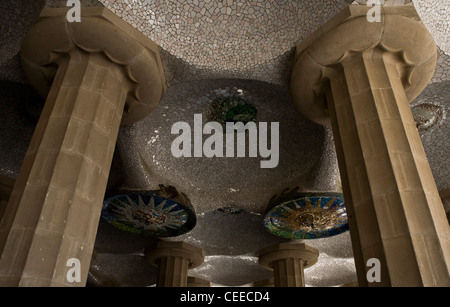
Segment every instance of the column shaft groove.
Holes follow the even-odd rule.
[[[417,286],[434,286],[450,283],[448,269],[450,245],[447,233],[448,227],[440,200],[412,114],[398,74],[395,56],[387,52],[376,49],[346,57],[330,75],[331,95],[328,95],[332,123],[346,200],[349,208],[350,229],[352,234],[357,236],[354,241],[360,241],[355,246],[361,250],[355,253],[364,259],[356,261],[360,272],[360,283],[367,285],[365,264],[369,258],[378,258],[382,264],[382,282],[374,285]]]
[[[70,59],[62,61],[30,144],[16,185],[12,193],[7,211],[7,217],[3,219],[0,228],[0,249],[2,256],[0,263],[0,283],[9,286],[35,286],[70,285],[66,279],[67,259],[76,258],[81,262],[82,279],[86,280],[108,176],[126,98],[127,84],[121,76],[121,68],[99,54],[89,54],[75,49],[70,54]]]

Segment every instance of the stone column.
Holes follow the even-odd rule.
[[[409,105],[427,85],[433,74],[437,58],[437,49],[433,39],[419,19],[413,7],[384,7],[381,22],[369,23],[366,17],[368,7],[350,6],[297,47],[297,53],[291,81],[292,96],[299,109],[317,123],[332,124],[348,215],[359,285],[366,286],[450,286],[450,231],[443,207]],[[371,257],[380,260],[380,282],[369,282],[366,277],[367,271],[372,268],[366,264]]]
[[[145,255],[147,261],[152,265],[158,267],[158,274],[157,287],[188,287],[188,270],[196,267],[202,264],[204,260],[204,253],[202,249],[188,244],[184,242],[170,242],[160,241],[155,248],[148,250]]]
[[[21,53],[24,69],[30,81],[41,94],[48,97],[32,139],[0,226],[0,286],[85,286],[109,172],[120,124],[132,122],[149,113],[165,92],[164,80],[156,45],[142,37],[132,28],[105,9],[83,9],[81,23],[70,23],[65,19],[67,9],[50,9],[43,12],[39,21],[29,32],[24,42]],[[70,269],[79,270],[80,280],[67,278]]]
[[[301,244],[297,244],[279,243],[279,244],[263,249],[259,252],[259,262],[261,265],[274,271],[274,287],[305,287],[304,273],[304,269],[313,265],[317,262],[319,254],[318,250],[303,243]]]

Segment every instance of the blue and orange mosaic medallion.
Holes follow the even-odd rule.
[[[294,200],[282,203],[269,210],[265,216],[264,225],[269,232],[280,237],[292,239],[316,239],[334,236],[342,233],[348,231],[348,222],[344,199],[341,194],[328,193],[320,194],[306,195]]]
[[[139,235],[153,237],[171,237],[181,235],[188,232],[194,228],[196,224],[196,215],[193,208],[185,197],[181,198],[177,196],[175,199],[168,198],[167,195],[161,195],[160,191],[137,191],[132,192],[125,192],[105,199],[102,211],[102,218],[107,222],[118,229]]]

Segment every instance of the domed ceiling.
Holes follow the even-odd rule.
[[[106,197],[113,197],[121,193],[155,191],[164,186],[174,188],[188,198],[195,217],[195,227],[174,237],[165,237],[164,240],[182,240],[201,247],[206,251],[205,264],[188,272],[193,276],[211,281],[213,285],[242,286],[273,277],[272,273],[258,265],[258,250],[279,242],[304,242],[320,250],[318,263],[304,272],[307,286],[336,286],[356,281],[356,276],[349,233],[315,239],[288,239],[267,232],[263,223],[266,213],[279,203],[296,199],[306,192],[340,193],[341,187],[331,128],[319,126],[307,119],[294,108],[288,91],[291,63],[296,45],[352,1],[341,0],[303,1],[265,1],[225,0],[221,1],[105,0],[81,0],[83,6],[105,6],[159,44],[168,84],[168,92],[153,113],[143,120],[120,130]],[[411,105],[438,188],[442,190],[450,187],[449,134],[450,124],[448,120],[450,76],[448,50],[448,15],[442,15],[443,2],[437,1],[436,6],[427,5],[431,1],[416,1],[416,7],[441,48],[435,75],[429,86]],[[21,70],[16,41],[25,34],[29,25],[18,27],[14,15],[3,9],[2,14],[12,18],[2,20],[3,24],[18,32],[6,39],[4,46],[10,46],[0,53],[1,111],[9,115],[1,120],[0,145],[0,173],[11,178],[16,178],[43,101],[28,86]],[[279,122],[279,148],[271,156],[280,155],[275,168],[261,168],[261,162],[270,158],[259,155],[250,158],[248,142],[246,156],[233,158],[181,157],[176,159],[172,153],[172,145],[177,136],[172,130],[174,123],[185,122],[195,128],[195,116],[201,114],[204,123],[214,120],[219,122],[231,118],[245,118],[259,129],[263,123]],[[138,235],[116,227],[103,218],[100,223],[88,284],[92,286],[153,286],[156,282],[156,270],[143,259],[143,250],[155,242],[156,238]],[[44,2],[17,0],[18,12],[29,12],[36,17]],[[140,222],[161,221],[161,216],[147,216],[134,214]],[[46,7],[66,7],[66,0],[47,0]],[[224,109],[220,102],[231,100],[236,104]],[[154,207],[167,208],[165,203],[152,203]],[[365,5],[365,1],[354,1],[353,5]],[[150,203],[147,197],[141,209]],[[386,5],[397,3],[387,0]],[[233,134],[237,139],[239,132]]]
[[[338,175],[333,152],[324,152],[331,135],[329,130],[308,120],[296,111],[284,87],[258,81],[223,79],[214,80],[194,81],[173,85],[164,100],[154,112],[144,120],[121,130],[118,143],[119,154],[127,171],[124,183],[125,188],[144,190],[154,190],[161,184],[174,186],[188,195],[198,213],[231,206],[241,209],[262,214],[266,211],[271,198],[285,189],[298,187],[310,191],[338,191]],[[249,142],[247,133],[242,133],[246,140],[247,153],[245,157],[183,157],[175,158],[170,149],[177,135],[171,135],[172,125],[180,121],[185,121],[194,127],[194,114],[202,114],[203,124],[210,121],[213,102],[217,97],[240,97],[256,108],[256,128],[260,123],[279,122],[279,150],[272,155],[279,155],[278,161],[273,161],[275,168],[261,168],[261,162],[270,158],[249,157],[248,152]],[[224,133],[219,135],[224,141],[234,134]],[[236,133],[235,143],[238,137]]]

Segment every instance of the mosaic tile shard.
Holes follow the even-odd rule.
[[[337,193],[318,194],[304,195],[303,197],[290,201],[282,203],[269,210],[265,216],[264,225],[269,232],[280,237],[292,239],[316,239],[334,236],[342,233],[348,231],[348,222],[344,199],[342,195]]]
[[[108,223],[121,230],[144,236],[153,237],[174,237],[188,232],[194,228],[196,223],[196,215],[192,206],[186,197],[181,197],[169,198],[167,194],[160,191],[134,191],[132,192],[126,192],[107,198],[104,202],[102,212],[102,218]]]
[[[443,117],[443,108],[440,106],[428,103],[423,103],[412,107],[412,113],[419,132],[422,136],[424,132],[429,131],[437,125],[439,124]]]

